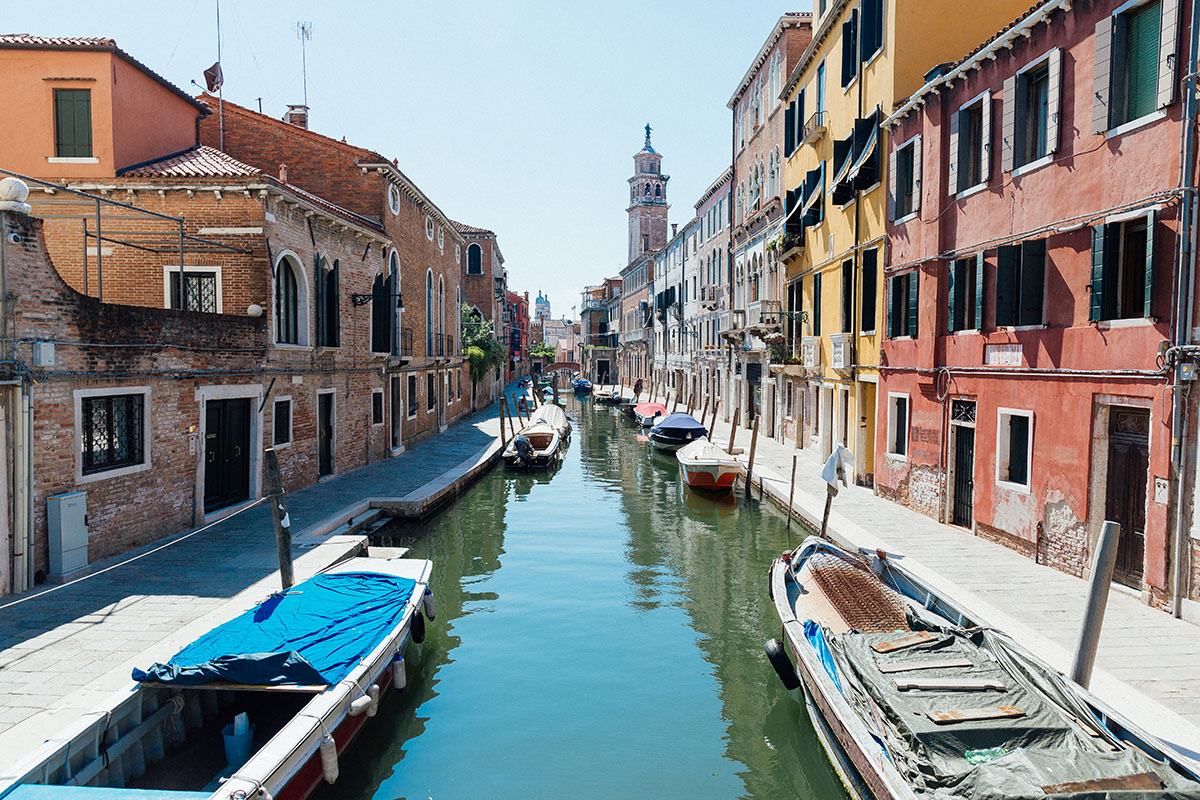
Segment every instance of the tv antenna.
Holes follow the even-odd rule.
[[[306,51],[305,42],[311,40],[313,25],[311,21],[299,21],[295,24],[294,29],[301,43],[302,51],[302,75],[304,107],[308,109],[307,92],[306,67]]]

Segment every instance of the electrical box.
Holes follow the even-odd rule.
[[[1181,381],[1192,381],[1197,379],[1197,364],[1192,362],[1183,362],[1178,365],[1178,379]]]
[[[48,342],[40,341],[32,343],[32,358],[34,366],[43,367],[53,366],[55,363],[55,347],[53,342]]]
[[[50,580],[62,579],[88,566],[88,533],[86,523],[86,491],[77,491],[47,498],[47,522],[48,528]]]

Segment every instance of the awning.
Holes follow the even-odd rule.
[[[864,165],[875,153],[875,148],[878,136],[878,125],[872,124],[870,128],[861,134],[861,143],[857,142],[860,137],[856,130],[856,150],[854,163],[850,171],[850,177],[855,178]]]
[[[803,208],[806,215],[821,198],[824,188],[824,165],[822,164],[818,169],[810,171],[807,176],[807,190]]]

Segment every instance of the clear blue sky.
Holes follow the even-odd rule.
[[[577,304],[581,287],[617,273],[626,263],[627,180],[648,121],[668,174],[672,221],[682,222],[694,214],[693,203],[729,162],[730,115],[724,106],[777,18],[786,11],[810,10],[809,0],[786,6],[757,0],[604,2],[469,0],[373,3],[254,0],[221,0],[225,97],[234,101],[277,116],[302,99],[300,45],[293,27],[298,20],[312,21],[314,34],[308,45],[308,90],[312,129],[397,157],[400,167],[452,218],[496,231],[514,290],[549,293],[556,317]],[[214,0],[127,0],[117,4],[61,0],[55,3],[8,4],[0,27],[6,32],[113,37],[126,51],[186,90],[216,58]]]

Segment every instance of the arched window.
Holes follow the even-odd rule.
[[[391,352],[392,330],[395,315],[393,283],[394,279],[391,275],[385,276],[380,274],[375,277],[372,287],[371,320],[372,324],[371,333],[371,351],[377,353],[387,353]]]
[[[472,275],[483,275],[482,260],[482,250],[479,244],[470,244],[467,249],[467,274]]]
[[[427,270],[426,295],[426,311],[425,315],[426,329],[426,355],[430,356],[434,355],[434,304],[433,283],[432,270]]]
[[[445,334],[445,301],[444,280],[443,276],[439,276],[438,285],[438,334],[444,336]]]
[[[650,190],[650,185],[647,183],[644,188],[644,192],[645,196],[650,196],[651,188]]]
[[[661,197],[662,191],[661,192],[662,188],[661,185],[656,185],[655,188],[655,196],[657,197]]]
[[[325,347],[339,347],[340,325],[339,261],[335,259],[331,266],[328,260],[323,257],[319,259],[316,275],[318,296],[316,305],[317,313],[317,345]]]
[[[276,342],[282,344],[301,344],[300,305],[300,287],[297,274],[290,257],[282,257],[278,263],[276,270],[275,286]]]

